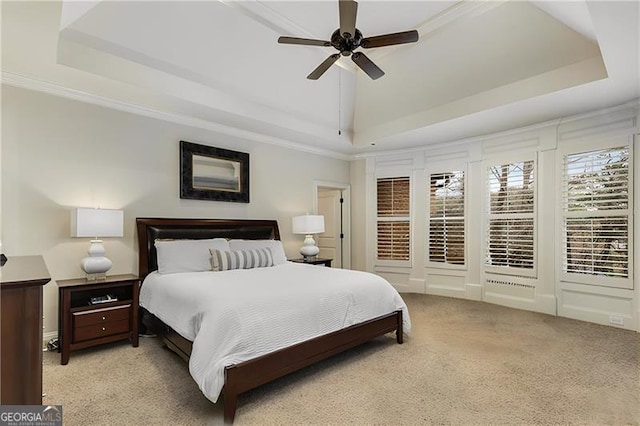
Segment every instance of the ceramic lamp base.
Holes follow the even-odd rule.
[[[315,240],[311,234],[307,234],[304,241],[304,246],[300,250],[300,252],[306,260],[314,257],[319,253],[320,249],[315,244]]]
[[[81,260],[81,267],[86,274],[87,279],[93,280],[106,277],[106,272],[112,267],[112,261],[104,256],[105,250],[101,240],[92,240],[88,253],[90,256],[86,257]]]

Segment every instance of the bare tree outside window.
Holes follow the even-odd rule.
[[[613,148],[572,154],[564,156],[563,229],[564,235],[563,272],[570,273],[625,278],[629,276],[629,147]]]
[[[429,260],[433,262],[461,265],[465,265],[465,222],[464,215],[465,211],[464,194],[464,172],[460,171],[430,174],[430,202],[429,225]]]
[[[534,160],[517,162],[488,167],[488,183],[489,191],[488,207],[489,221],[487,229],[487,246],[485,264],[489,266],[529,269],[533,269],[535,265],[534,241],[535,187]]]

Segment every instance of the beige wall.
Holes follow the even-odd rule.
[[[137,249],[134,223],[136,217],[264,218],[278,220],[288,256],[297,256],[301,240],[291,233],[291,216],[313,210],[313,181],[323,180],[348,184],[350,179],[350,162],[251,141],[237,139],[205,130],[162,121],[9,86],[2,86],[1,227],[4,250],[9,256],[43,254],[53,280],[83,276],[79,264],[89,246],[89,240],[70,237],[70,210],[75,207],[95,207],[123,209],[125,217],[124,238],[105,239],[107,254],[114,263],[111,274],[137,272]],[[179,199],[179,140],[184,140],[250,153],[251,200],[249,204],[186,200]],[[53,281],[45,287],[45,336],[57,331],[57,287]]]
[[[352,195],[351,200],[352,224],[351,228],[352,248],[351,253],[352,269],[356,270],[367,271],[366,258],[366,210],[366,179],[365,169],[366,163],[364,159],[359,159],[351,161],[351,183]]]

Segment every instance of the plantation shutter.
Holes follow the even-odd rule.
[[[429,226],[429,261],[434,262],[461,265],[465,265],[465,255],[464,182],[464,174],[461,170],[452,172],[430,174],[430,203]]]
[[[489,166],[487,170],[488,200],[488,225],[486,229],[485,248],[485,265],[496,272],[506,272],[510,270],[515,274],[530,276],[534,275],[535,261],[535,201],[534,160]]]
[[[410,257],[410,181],[409,177],[377,178],[377,260],[393,260],[408,261]]]
[[[615,278],[630,278],[629,263],[631,210],[630,205],[630,191],[629,146],[624,146],[565,155],[563,161],[563,270],[564,274],[574,274],[599,277],[598,284],[617,286],[614,282]],[[607,276],[614,279],[607,282]]]

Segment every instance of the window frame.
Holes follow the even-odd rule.
[[[612,136],[605,139],[599,138],[584,139],[577,141],[563,143],[557,151],[558,177],[560,184],[557,191],[558,231],[558,271],[560,281],[565,282],[623,289],[633,289],[634,285],[634,190],[634,151],[633,136]],[[616,148],[626,146],[629,152],[628,167],[628,182],[627,187],[628,199],[627,209],[620,209],[600,210],[591,214],[587,212],[570,212],[565,209],[564,200],[565,184],[564,180],[565,174],[565,157],[569,155]],[[627,265],[628,277],[614,277],[596,274],[589,274],[570,272],[566,272],[564,266],[566,258],[566,232],[565,219],[570,218],[598,218],[600,217],[625,217],[627,221],[627,242],[628,246]]]
[[[502,156],[493,156],[485,159],[482,163],[483,207],[482,215],[483,219],[482,240],[482,258],[481,262],[482,268],[485,273],[532,278],[537,278],[538,266],[538,228],[539,224],[538,215],[538,178],[539,164],[537,156],[537,152],[525,152],[518,154],[510,154]],[[494,166],[517,163],[533,161],[533,213],[508,213],[500,214],[490,213],[491,193],[489,186],[489,181],[490,175],[489,168]],[[490,223],[492,219],[512,219],[527,218],[530,216],[533,221],[532,250],[532,268],[521,268],[510,266],[496,266],[487,264],[489,245],[489,235]]]
[[[436,269],[455,270],[462,271],[467,270],[469,263],[468,240],[469,242],[468,231],[468,195],[467,191],[468,187],[468,169],[466,164],[455,163],[457,164],[438,164],[438,168],[432,168],[425,170],[424,178],[426,183],[426,189],[427,193],[426,200],[426,211],[425,246],[425,263],[426,267]],[[431,260],[430,252],[431,248],[431,176],[434,175],[452,172],[463,172],[464,197],[463,202],[463,223],[464,239],[463,243],[464,259],[464,264],[455,264],[446,262],[439,262]]]
[[[413,173],[406,171],[390,171],[386,172],[379,172],[374,175],[374,202],[375,214],[374,227],[375,243],[373,257],[375,267],[376,266],[407,267],[411,267],[413,258],[413,228],[414,194],[414,182]],[[407,221],[409,224],[409,245],[408,249],[410,257],[406,260],[400,260],[378,259],[378,222],[391,222],[393,221]],[[389,179],[392,178],[407,178],[409,181],[409,216],[378,216],[378,196],[377,185],[379,179]]]

